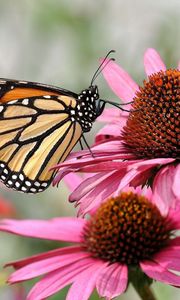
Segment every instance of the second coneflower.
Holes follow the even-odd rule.
[[[179,217],[180,213],[180,207],[176,201],[169,203],[167,213],[162,208],[163,199],[155,201],[152,197],[150,188],[142,195],[140,190],[136,191],[132,189],[123,192],[116,197],[110,198],[105,202],[87,219],[69,217],[49,220],[1,220],[0,225],[0,230],[18,235],[57,241],[72,242],[71,246],[56,249],[27,258],[6,264],[17,269],[8,280],[11,284],[20,282],[41,276],[27,296],[26,300],[39,300],[46,299],[66,286],[72,284],[67,295],[66,300],[87,300],[96,287],[99,296],[109,300],[125,292],[130,281],[133,285],[142,299],[156,300],[149,287],[153,279],[176,287],[180,287],[180,277],[173,272],[180,271],[180,259],[179,255],[180,245],[180,238],[176,236],[176,231],[180,229]]]
[[[155,197],[163,196],[166,200],[163,205],[167,209],[168,196],[173,199],[180,199],[180,195],[178,186],[180,177],[180,74],[179,66],[177,69],[167,69],[159,55],[154,49],[148,49],[145,54],[144,63],[147,78],[140,88],[123,69],[113,62],[109,62],[107,66],[103,70],[104,75],[108,83],[112,89],[124,103],[132,102],[132,104],[127,104],[126,108],[129,112],[121,112],[117,109],[106,109],[104,114],[100,119],[109,123],[99,133],[96,138],[96,144],[92,147],[93,157],[86,151],[82,151],[70,156],[69,161],[57,166],[60,170],[54,182],[57,183],[63,176],[72,171],[93,173],[93,176],[85,180],[71,195],[70,200],[75,201],[84,206],[84,214],[114,193],[119,191],[129,184],[133,186],[143,185],[147,184],[152,186]]]

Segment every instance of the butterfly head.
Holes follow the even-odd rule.
[[[78,96],[78,100],[81,102],[85,102],[85,103],[89,102],[90,103],[94,103],[96,99],[97,100],[99,99],[99,95],[98,88],[96,85],[93,85],[88,88],[81,91],[81,92]]]

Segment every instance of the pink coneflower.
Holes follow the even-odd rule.
[[[180,179],[180,93],[180,66],[176,69],[167,69],[159,55],[154,49],[148,49],[145,54],[144,59],[144,64],[147,77],[142,86],[138,86],[124,70],[112,61],[103,69],[103,73],[109,85],[124,103],[133,102],[129,104],[123,108],[130,109],[129,113],[125,112],[121,112],[117,109],[106,109],[104,115],[98,119],[109,123],[99,132],[96,138],[96,143],[91,149],[94,154],[93,158],[88,151],[82,151],[71,155],[67,161],[56,167],[60,170],[53,184],[58,183],[64,176],[70,172],[85,172],[94,173],[92,177],[84,181],[70,196],[70,201],[76,201],[85,208],[84,213],[88,212],[92,207],[97,205],[115,192],[119,192],[123,188],[129,184],[135,187],[141,185],[150,184],[157,197],[168,192],[172,198],[180,199],[180,190],[178,187]]]
[[[146,282],[147,293],[151,294],[147,285],[148,279],[153,279],[171,285],[180,287],[180,277],[172,272],[175,271],[180,271],[180,237],[175,236],[176,230],[180,230],[180,207],[176,201],[168,205],[168,210],[166,213],[162,208],[163,199],[155,201],[153,200],[150,189],[143,195],[132,190],[122,192],[119,196],[109,199],[105,202],[91,215],[89,219],[75,218],[58,218],[50,220],[4,220],[0,222],[0,230],[23,236],[74,243],[73,245],[56,249],[14,262],[8,263],[7,266],[13,266],[16,270],[9,278],[9,283],[16,283],[31,279],[40,276],[41,278],[34,286],[27,296],[27,300],[40,300],[45,299],[57,292],[67,285],[72,284],[68,292],[66,300],[87,300],[96,287],[99,296],[109,300],[125,292],[128,286],[128,282],[133,283],[140,295],[144,284],[144,280]],[[136,284],[138,277],[141,282],[139,290]],[[154,299],[152,295],[149,299]]]

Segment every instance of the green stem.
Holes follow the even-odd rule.
[[[135,285],[134,285],[132,281],[133,286],[138,294],[142,300],[156,300],[156,299],[149,285],[145,285],[142,287],[141,285],[141,288],[139,288]]]
[[[150,286],[152,283],[153,282],[151,278],[150,278],[142,272],[140,268],[136,267],[130,267],[129,270],[129,282],[131,283],[138,294],[140,296],[141,300],[156,300],[156,298],[151,289]]]

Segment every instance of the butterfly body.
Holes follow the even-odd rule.
[[[91,86],[83,91],[79,94],[60,88],[38,83],[23,81],[0,79],[0,180],[9,187],[16,190],[28,193],[36,193],[41,192],[49,186],[55,174],[51,167],[65,160],[67,156],[84,133],[90,131],[93,123],[102,112],[104,108],[105,103],[100,100],[97,86]]]

